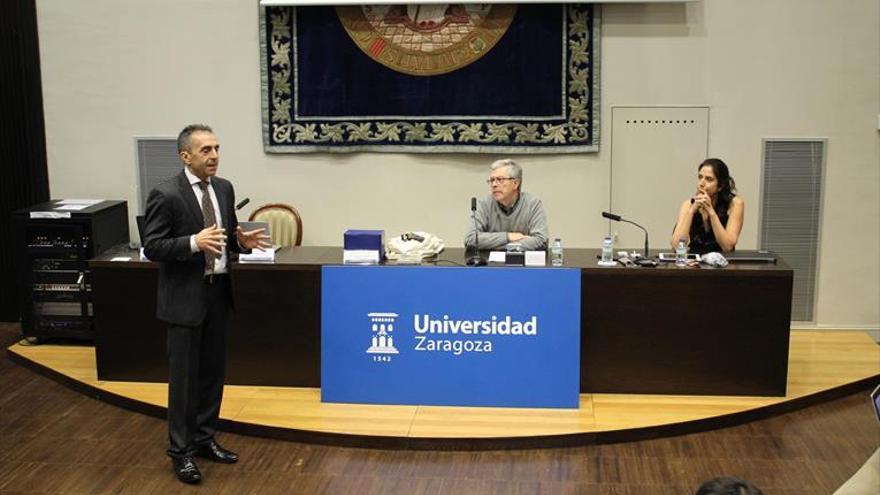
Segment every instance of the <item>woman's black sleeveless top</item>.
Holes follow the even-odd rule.
[[[703,254],[711,252],[721,252],[722,250],[715,238],[714,232],[710,227],[708,231],[704,228],[703,217],[698,211],[694,215],[689,234],[690,236],[689,252],[699,254]],[[726,227],[728,216],[727,208],[722,212],[717,212],[721,224]]]

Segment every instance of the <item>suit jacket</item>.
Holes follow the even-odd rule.
[[[152,261],[160,263],[157,300],[157,318],[171,324],[193,326],[200,324],[205,316],[207,308],[207,285],[204,281],[205,259],[203,252],[191,253],[190,237],[204,228],[204,221],[200,205],[185,174],[182,170],[178,175],[162,183],[150,192],[146,205],[144,243],[145,255]],[[230,181],[214,176],[211,180],[227,235],[227,264],[233,257],[233,253],[240,252],[235,232],[238,225],[234,208],[234,190]],[[230,308],[232,305],[232,295],[230,289],[227,295]]]

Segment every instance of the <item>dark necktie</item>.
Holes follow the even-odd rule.
[[[208,183],[204,181],[198,182],[198,184],[203,193],[202,196],[201,205],[205,227],[210,227],[216,224],[216,217],[215,212],[208,188]],[[213,273],[214,271],[215,260],[217,255],[208,251],[204,252],[207,273]]]

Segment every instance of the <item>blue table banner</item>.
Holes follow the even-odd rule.
[[[323,402],[423,405],[577,408],[579,403],[580,337],[580,270],[559,268],[494,268],[355,266],[323,266],[322,271],[322,321],[321,390]]]

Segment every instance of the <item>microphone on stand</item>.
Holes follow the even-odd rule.
[[[649,255],[649,246],[648,231],[642,226],[629,220],[624,219],[619,215],[604,211],[601,213],[603,217],[613,221],[629,223],[636,226],[644,231],[645,235],[644,248],[644,256],[643,260],[639,260],[635,263],[645,266],[657,266],[655,261],[648,259]],[[646,263],[638,263],[644,260]]]
[[[240,210],[241,209],[250,202],[250,199],[248,198],[244,198],[243,200],[238,203],[235,207],[236,210]]]
[[[479,249],[479,243],[478,238],[479,234],[476,219],[476,213],[477,201],[475,197],[471,197],[471,209],[474,226],[475,243],[473,255],[466,260],[466,264],[470,266],[486,266],[486,261],[480,256]]]
[[[603,217],[614,221],[618,221],[618,222],[622,220],[621,216],[607,212],[602,211],[602,215]]]

